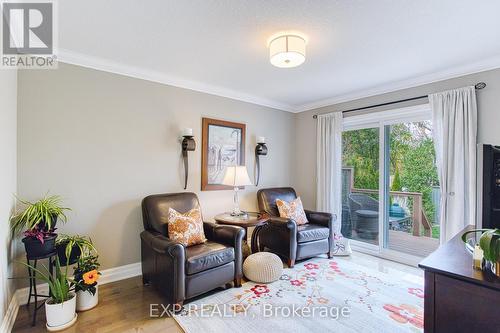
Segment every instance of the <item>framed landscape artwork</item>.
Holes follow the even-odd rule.
[[[201,190],[205,191],[210,190],[226,190],[231,188],[221,184],[227,166],[245,165],[245,134],[246,128],[245,124],[231,122],[206,118],[202,118],[202,181]]]

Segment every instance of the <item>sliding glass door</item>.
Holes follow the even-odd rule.
[[[344,118],[343,146],[342,195],[342,234],[353,240],[353,246],[372,251],[412,264],[436,249],[439,243],[439,192],[430,112],[427,105],[419,106],[365,115]]]

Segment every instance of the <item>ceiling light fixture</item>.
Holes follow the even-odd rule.
[[[305,60],[305,51],[307,42],[305,37],[298,33],[282,33],[271,36],[268,41],[268,45],[270,53],[270,61],[272,65],[282,68],[289,68],[301,65]]]

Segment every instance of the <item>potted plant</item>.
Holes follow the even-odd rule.
[[[11,228],[14,233],[18,234],[23,233],[25,237],[22,239],[28,256],[32,258],[43,257],[48,254],[55,251],[55,240],[57,236],[54,232],[56,224],[59,218],[64,222],[68,221],[65,212],[70,209],[60,206],[62,199],[58,196],[54,195],[52,196],[47,196],[33,203],[25,200],[18,199],[19,202],[24,205],[24,209],[11,217]]]
[[[44,272],[26,263],[21,263],[24,265],[29,267],[38,274],[40,279],[47,283],[49,287],[49,297],[45,303],[45,311],[47,324],[47,329],[51,331],[60,330],[64,329],[70,326],[75,322],[77,317],[76,312],[76,297],[75,293],[71,291],[72,283],[67,274],[67,268],[62,272],[61,267],[58,257],[56,257],[54,275],[50,274],[48,269],[44,266]]]
[[[482,232],[482,235],[480,236],[479,245],[483,252],[483,256],[486,263],[485,267],[490,269],[495,275],[500,277],[500,229],[476,229],[465,232],[462,236],[462,240],[467,244],[467,240],[466,236],[471,233],[475,233]]]
[[[58,235],[56,242],[56,248],[60,262],[65,266],[72,265],[76,263],[80,257],[84,257],[96,252],[96,250],[93,244],[91,239],[88,237],[76,235],[71,236],[69,235]]]
[[[77,302],[76,307],[77,311],[85,311],[94,308],[98,303],[98,280],[101,274],[98,270],[100,265],[98,262],[98,256],[90,255],[85,257],[81,257],[78,261],[78,265],[74,269],[74,277],[75,289],[77,296]]]

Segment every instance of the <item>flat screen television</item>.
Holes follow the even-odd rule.
[[[500,146],[496,146],[485,144],[481,144],[478,148],[478,182],[480,181],[478,195],[479,193],[478,217],[483,228],[500,228]]]

